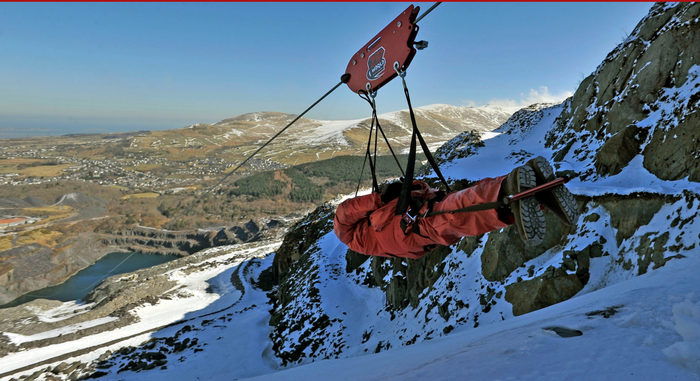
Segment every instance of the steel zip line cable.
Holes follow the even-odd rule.
[[[416,25],[420,20],[426,16],[439,5],[443,2],[437,2],[434,4],[414,21]]]
[[[213,186],[204,192],[205,194],[209,192],[215,188],[219,186],[229,177],[234,173],[246,163],[259,152],[291,126],[298,120],[319,103],[334,91],[340,86],[345,83],[347,83],[350,77],[348,74],[343,74],[341,77],[340,82],[337,84],[322,96],[287,125],[249,156],[242,162]]]

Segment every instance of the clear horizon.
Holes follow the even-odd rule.
[[[0,5],[0,133],[0,138],[87,133],[106,133],[179,128],[196,123],[211,123],[248,112],[275,111],[298,114],[337,82],[351,55],[411,3],[7,3]],[[613,48],[622,41],[647,13],[652,3],[443,3],[419,23],[418,40],[429,40],[430,46],[416,55],[406,77],[415,107],[438,103],[468,106],[491,104],[514,106],[540,101],[559,101],[572,94],[581,80],[590,74]],[[366,104],[343,86],[308,114],[310,118],[332,120],[356,119],[370,116]],[[377,101],[380,114],[406,108],[399,82],[395,81],[381,89]],[[420,3],[424,12],[432,3]]]

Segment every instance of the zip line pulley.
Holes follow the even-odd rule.
[[[309,111],[344,83],[354,92],[358,94],[372,97],[370,104],[374,105],[374,98],[378,90],[408,68],[417,51],[424,48],[429,44],[425,41],[415,41],[418,30],[418,22],[435,8],[441,2],[437,2],[419,17],[420,6],[410,5],[380,32],[352,56],[347,66],[346,71],[340,78],[339,82],[255,151],[204,193],[208,193],[223,184],[229,177]],[[376,108],[372,113],[377,129],[384,135],[376,117]],[[409,99],[409,106],[415,131],[417,129]],[[370,163],[371,168],[374,176],[374,163]],[[390,151],[399,164],[393,151],[389,145]],[[429,152],[425,152],[428,157],[432,158]],[[388,139],[384,136],[385,140],[388,146]],[[376,141],[375,143],[375,160],[376,158]],[[422,144],[424,150],[428,147]],[[438,173],[440,169],[434,168]]]

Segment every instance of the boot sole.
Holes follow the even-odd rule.
[[[546,159],[540,156],[538,156],[531,161],[530,166],[534,171],[537,176],[540,183],[543,183],[551,181],[555,179],[555,177],[553,169]]]
[[[568,189],[564,185],[553,188],[550,192],[553,197],[552,198],[556,204],[556,209],[550,207],[564,222],[570,225],[574,225],[579,216],[578,207],[575,199]]]
[[[535,171],[530,167],[526,166],[522,166],[518,168],[518,184],[521,191],[535,187],[537,184],[537,180]]]
[[[531,196],[515,202],[514,209],[514,215],[516,219],[520,219],[522,223],[517,225],[521,238],[528,244],[534,246],[542,243],[546,230],[546,223],[545,218],[539,203],[536,198]],[[534,187],[538,184],[535,172],[530,166],[522,166],[518,168],[518,184],[520,191]]]
[[[541,244],[543,242],[546,229],[546,224],[545,217],[540,207],[540,205],[534,197],[529,197],[520,201],[521,218],[522,222],[522,227],[527,238],[526,242],[533,246]]]
[[[542,192],[536,196],[537,200],[555,213],[565,224],[573,225],[578,218],[579,214],[577,205],[575,199],[568,189],[563,185]],[[538,156],[528,163],[535,173],[537,177],[538,185],[554,180],[555,176],[553,169],[545,158]]]

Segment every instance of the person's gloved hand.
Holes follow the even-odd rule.
[[[385,204],[396,198],[400,196],[401,191],[402,187],[402,183],[398,181],[389,184],[385,187],[381,194],[381,201]]]

